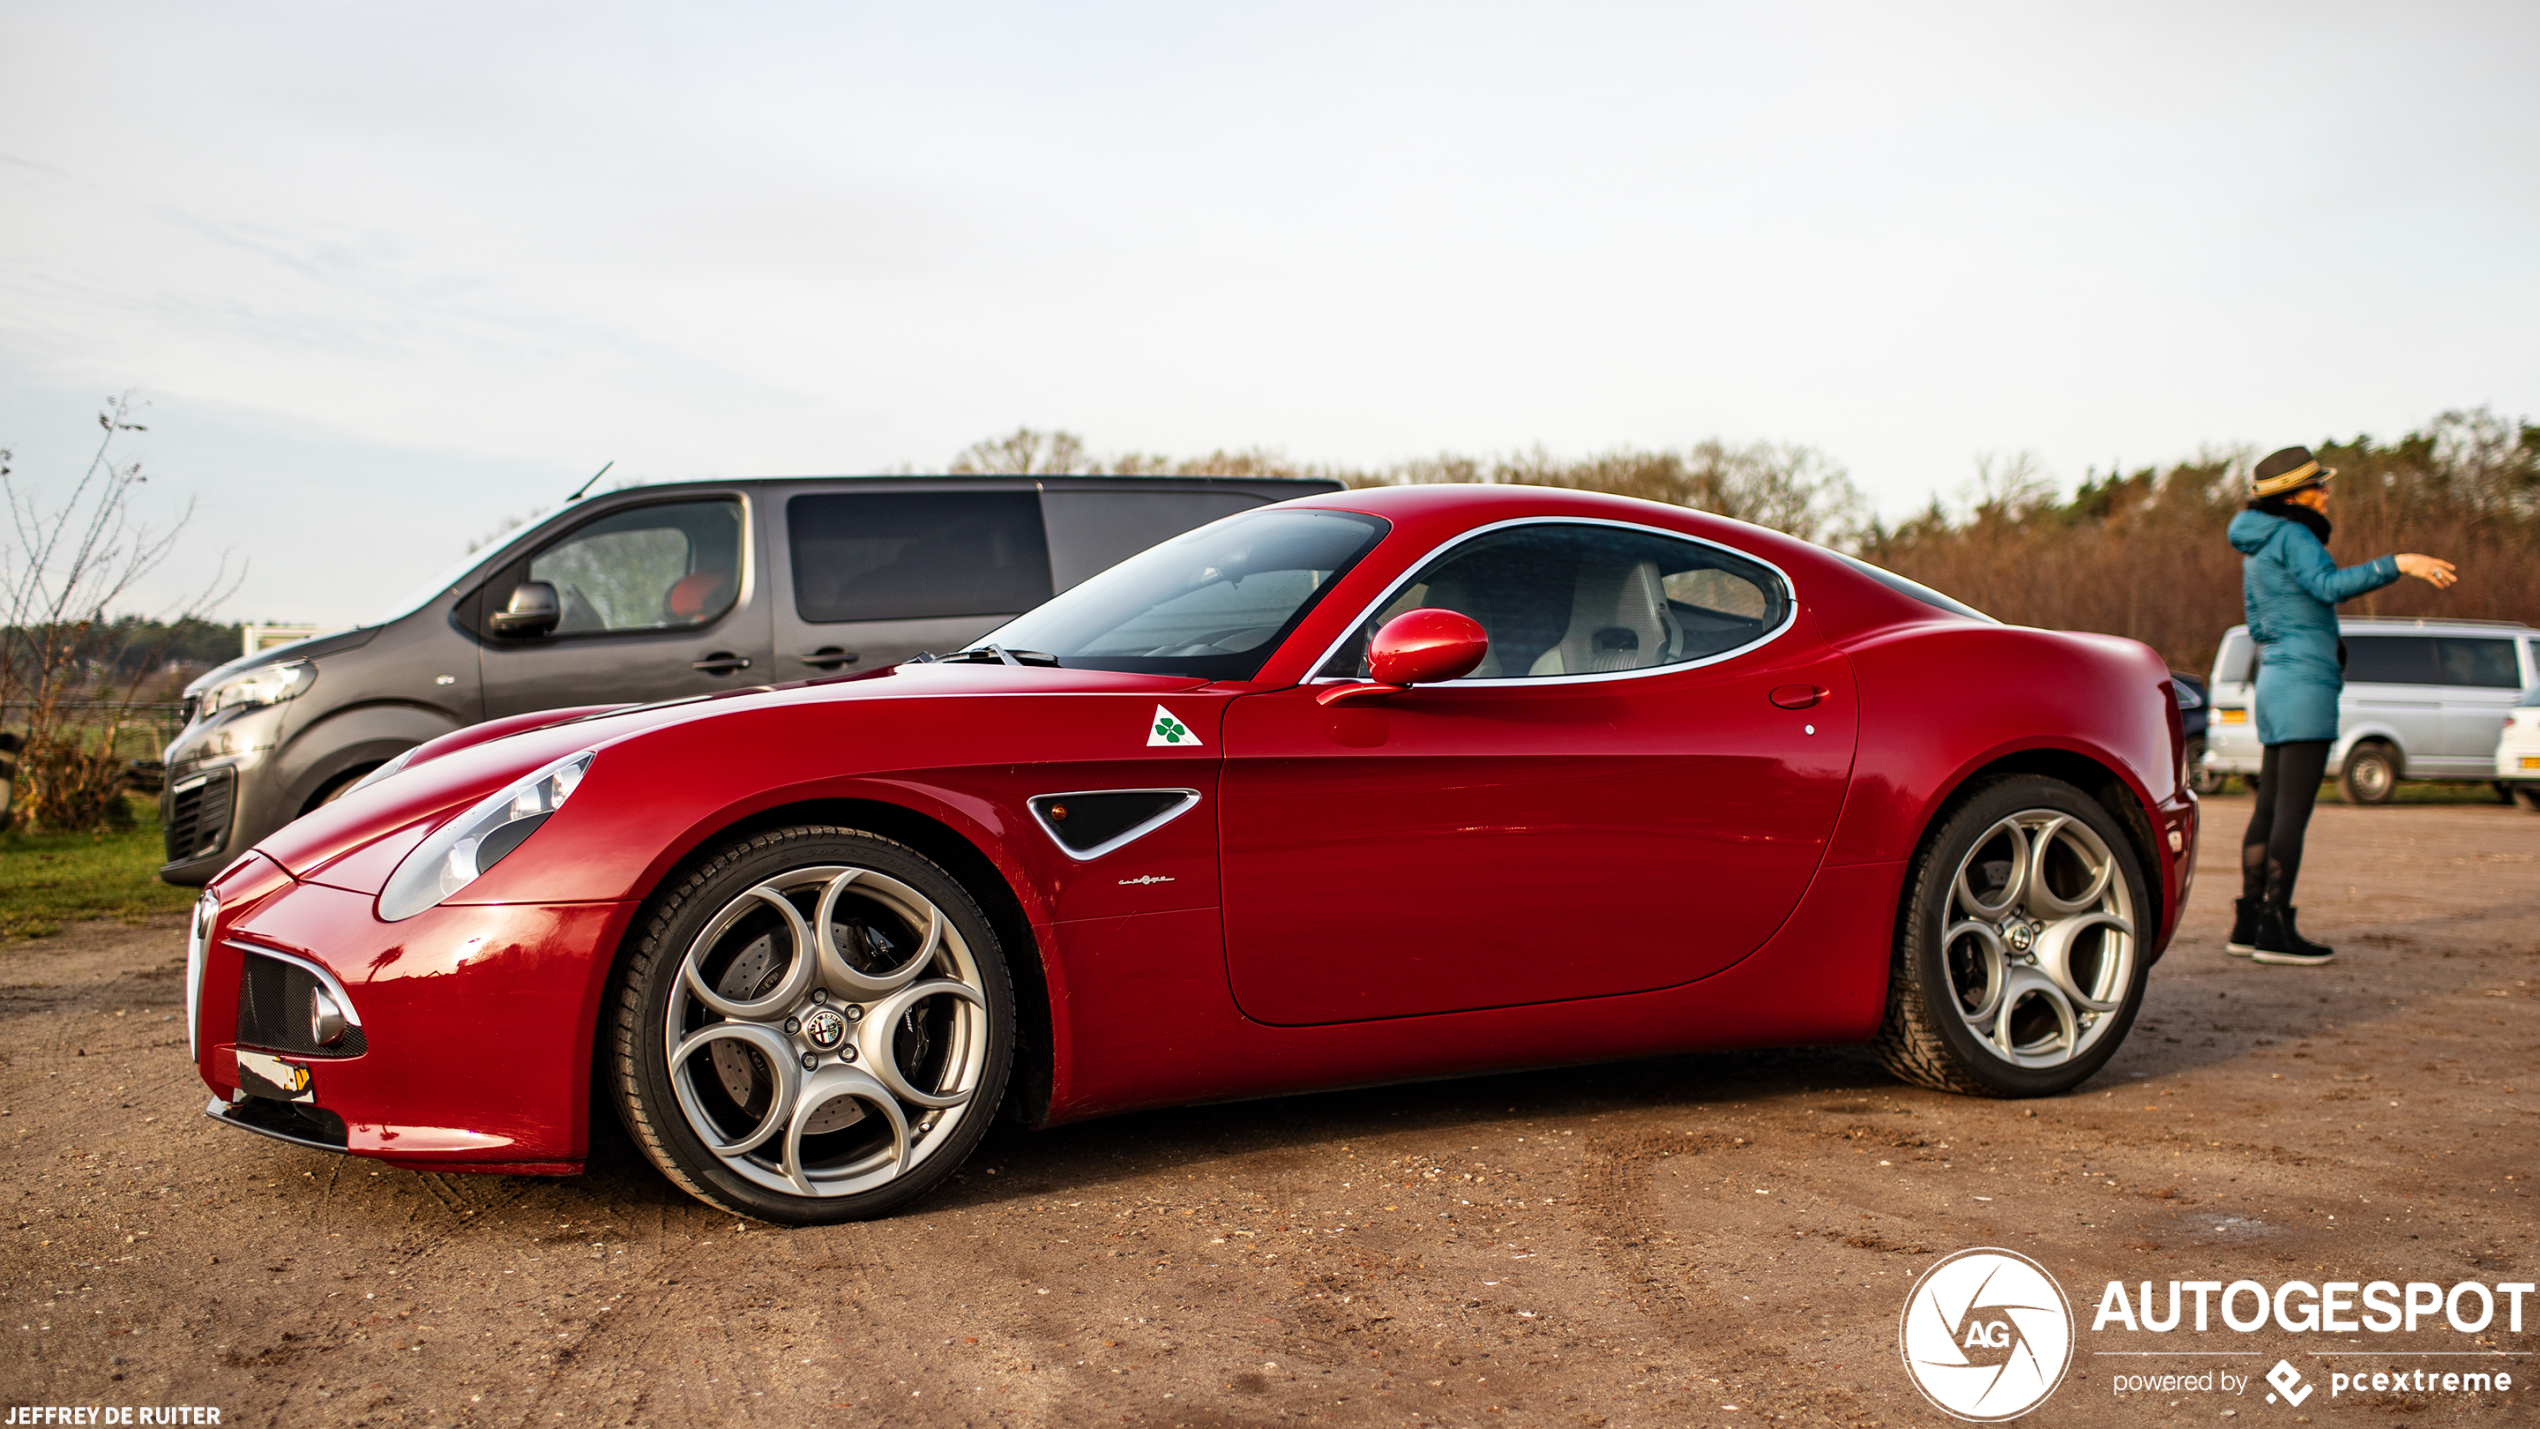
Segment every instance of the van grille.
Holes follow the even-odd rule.
[[[200,778],[177,785],[169,796],[164,833],[167,862],[180,863],[219,853],[227,841],[234,799],[235,773],[231,768],[219,768]]]
[[[322,1048],[312,1039],[309,1024],[310,994],[319,982],[305,967],[250,952],[245,955],[239,989],[237,1043],[310,1058],[344,1058],[361,1056],[368,1050],[365,1035],[359,1025],[347,1026],[340,1044]]]

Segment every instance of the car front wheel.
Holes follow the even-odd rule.
[[[2095,1074],[2116,1052],[2138,1011],[2145,980],[2152,905],[2135,851],[2107,810],[2079,788],[2045,776],[2023,775],[1994,780],[1959,798],[1913,866],[1892,967],[1887,1016],[1874,1048],[1889,1070],[1908,1081],[1952,1092],[1999,1097],[2030,1097],[2063,1093]]]
[[[897,1210],[943,1182],[980,1141],[1004,1091],[1012,1052],[1013,996],[1001,948],[979,906],[951,875],[910,848],[869,834],[832,827],[795,827],[749,837],[718,851],[644,910],[638,943],[614,974],[604,1017],[609,1088],[628,1131],[662,1172],[699,1199],[735,1213],[797,1226],[867,1218]]]

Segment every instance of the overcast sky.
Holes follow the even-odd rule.
[[[608,458],[614,480],[929,467],[1017,423],[1078,430],[1098,452],[1272,445],[1298,458],[1375,466],[1425,453],[1770,439],[1818,446],[1892,514],[1963,488],[1978,454],[2033,451],[2057,480],[2224,447],[2398,432],[2456,406],[2540,415],[2540,7],[2406,5],[1243,5],[83,4],[0,0],[0,421],[22,478],[63,489],[84,459],[102,393],[141,391],[154,502],[198,496],[197,540],[160,594],[223,548],[254,563],[232,618],[362,620],[513,517],[553,503]]]

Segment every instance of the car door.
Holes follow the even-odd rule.
[[[496,573],[464,608],[477,628],[487,718],[580,704],[671,699],[747,686],[764,680],[769,662],[766,602],[757,595],[746,498],[736,494],[633,503],[602,511],[534,548]],[[493,619],[522,582],[543,582],[555,589],[560,617],[548,632],[510,637],[493,630]]]
[[[1053,594],[1050,557],[1038,494],[1027,484],[1008,488],[818,490],[792,495],[783,502],[782,578],[787,590],[775,617],[779,680],[890,666],[925,651],[952,652]]]
[[[1234,996],[1248,1016],[1276,1024],[1331,1023],[1614,994],[1676,984],[1720,970],[1760,945],[1792,910],[1821,858],[1851,766],[1856,706],[1848,667],[1797,615],[1781,572],[1722,547],[1630,526],[1555,520],[1490,530],[1443,551],[1386,599],[1322,670],[1327,677],[1358,674],[1366,637],[1385,618],[1422,605],[1459,610],[1483,624],[1493,651],[1473,676],[1363,705],[1323,706],[1316,685],[1237,698],[1227,709],[1220,797],[1227,955]]]
[[[2443,683],[2444,757],[2460,761],[2468,777],[2486,777],[2492,774],[2493,761],[2505,717],[2520,696],[2521,684],[2515,641],[2510,637],[2442,637],[2435,638],[2436,661]]]
[[[2440,765],[2444,745],[2443,698],[2431,636],[2350,633],[2343,636],[2347,652],[2341,707],[2341,737],[2365,729],[2385,731],[2397,739],[2408,774],[2419,777]]]

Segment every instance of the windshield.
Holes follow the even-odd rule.
[[[502,548],[479,548],[440,572],[429,582],[417,588],[374,619],[364,622],[365,626],[383,626],[411,614],[453,587],[479,565],[496,557]]]
[[[1230,680],[1248,680],[1342,574],[1358,561],[1388,529],[1388,522],[1356,512],[1270,509],[1229,517],[1136,555],[1043,604],[973,643],[1054,657],[1061,666]]]

